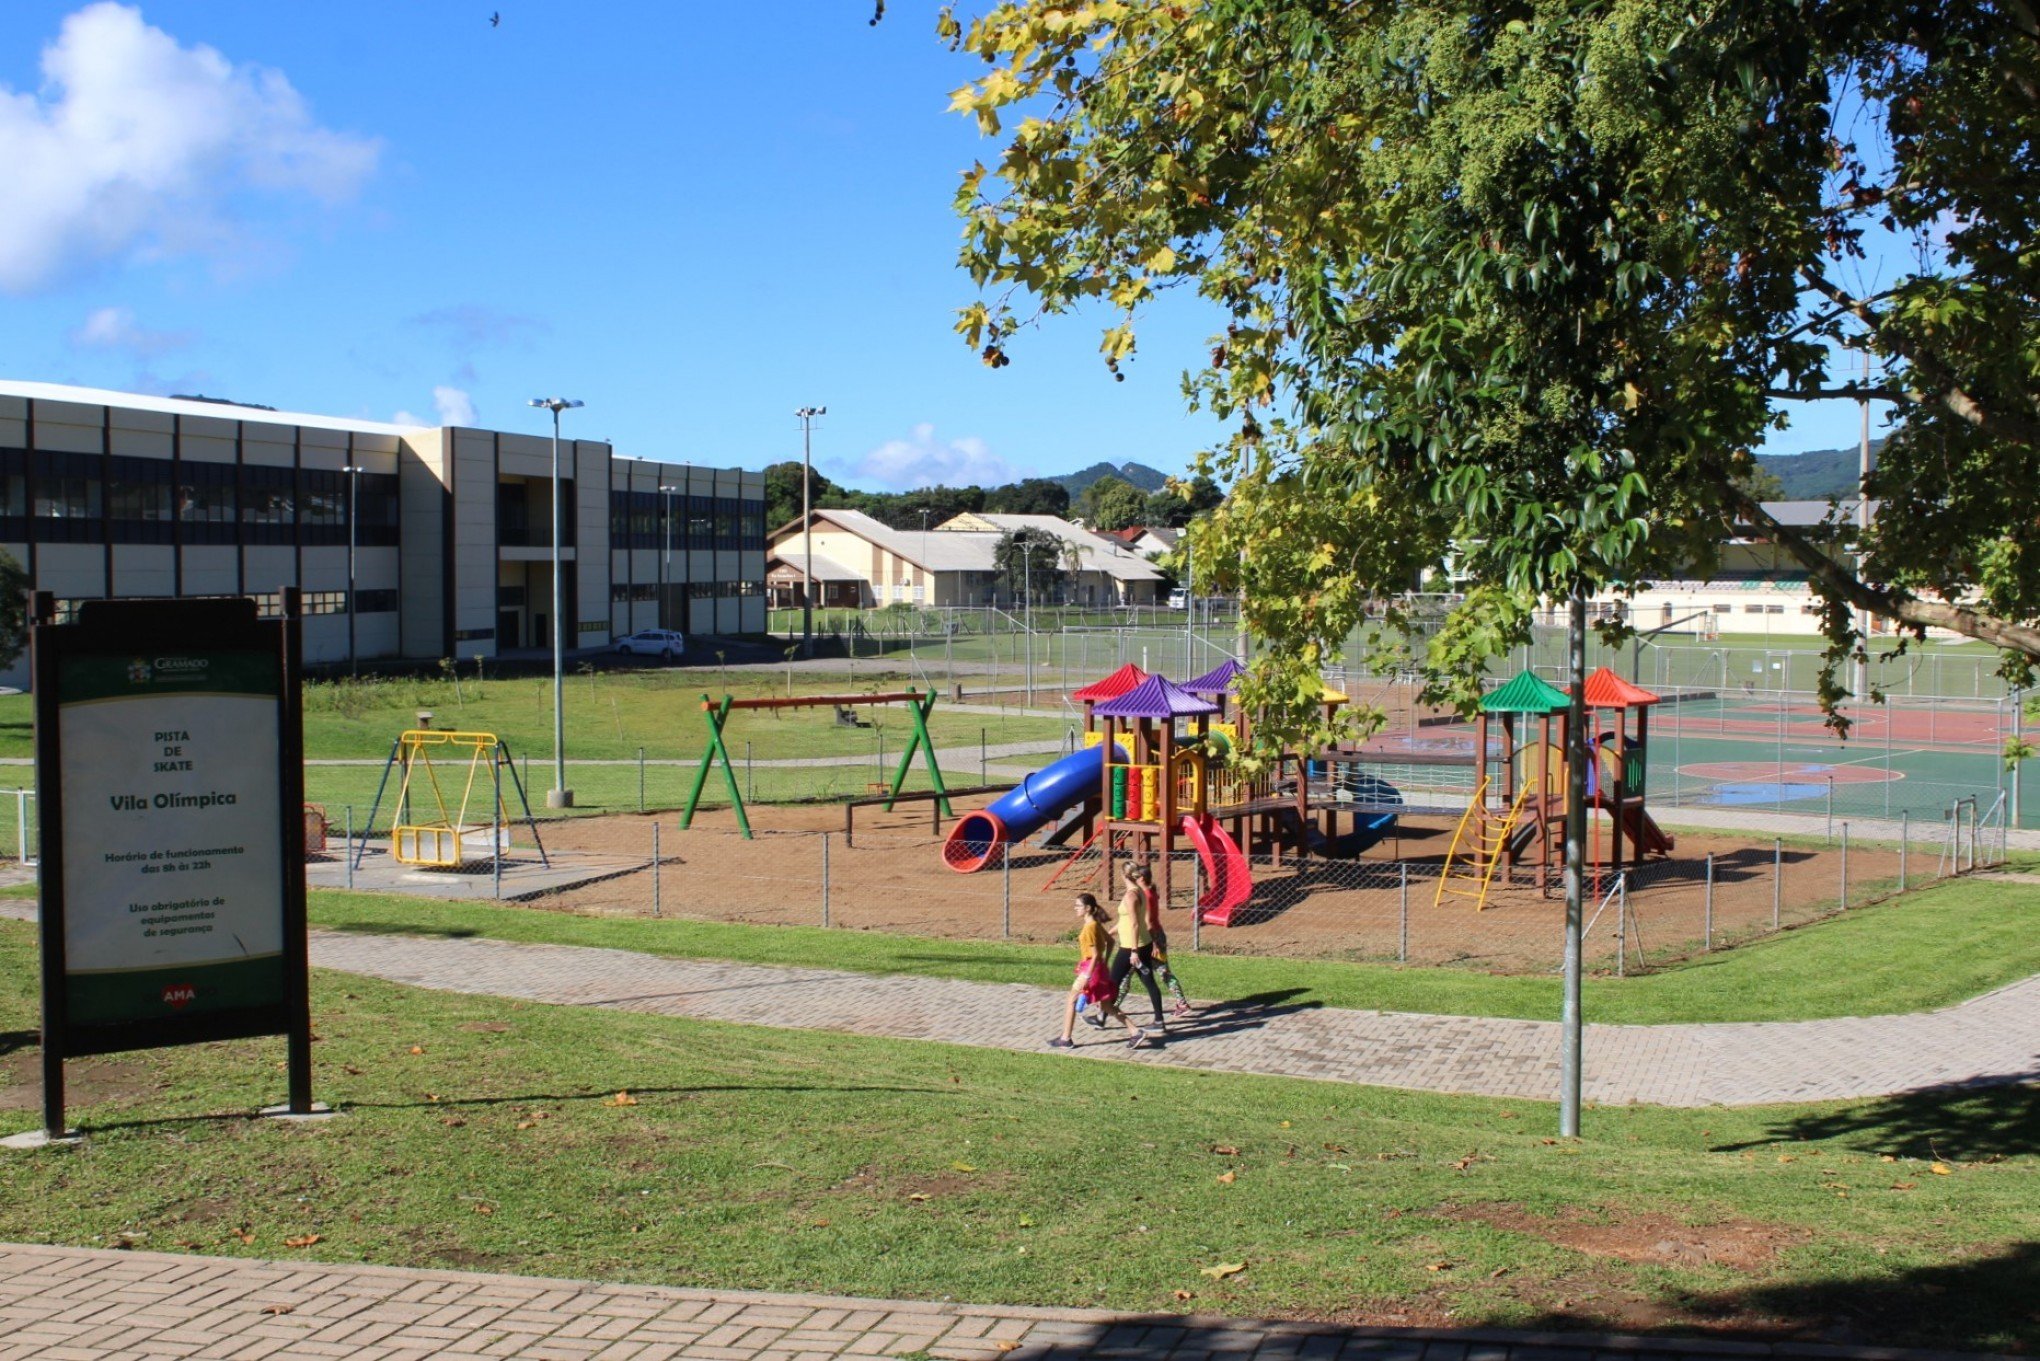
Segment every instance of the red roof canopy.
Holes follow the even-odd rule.
[[[1604,665],[1586,679],[1584,694],[1586,705],[1591,708],[1604,709],[1623,709],[1646,706],[1659,702],[1661,697],[1655,693],[1643,689],[1624,679]]]
[[[1109,675],[1072,693],[1071,699],[1081,703],[1102,701],[1116,698],[1130,691],[1149,678],[1147,673],[1130,662]]]

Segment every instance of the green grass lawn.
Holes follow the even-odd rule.
[[[1371,1321],[1660,1330],[1711,1326],[1868,1341],[1995,1349],[2035,1343],[2035,1114],[2030,1092],[1739,1111],[1588,1110],[1584,1144],[1554,1141],[1551,1107],[695,1022],[432,993],[321,971],[314,979],[316,1094],[343,1112],[331,1122],[291,1127],[240,1114],[282,1095],[281,1042],[241,1042],[116,1056],[69,1065],[83,1146],[0,1157],[0,1239],[274,1258],[435,1266],[688,1285]],[[34,1126],[33,941],[28,926],[0,922],[0,1031],[7,1040],[0,1131]]]
[[[1795,1020],[1909,1012],[1946,1006],[2040,971],[2040,898],[2029,886],[1962,879],[1638,978],[1589,978],[1583,995],[1588,1020],[1613,1023]],[[389,895],[312,892],[313,924],[337,930],[474,934],[503,939],[600,946],[676,956],[1061,986],[1067,981],[1072,949],[916,937],[815,928],[587,917],[523,908],[427,901]],[[1194,997],[1233,998],[1274,991],[1293,992],[1292,1002],[1340,1007],[1540,1019],[1557,1017],[1560,993],[1556,977],[1494,975],[1452,968],[1418,968],[1189,953],[1178,937],[1173,958]]]

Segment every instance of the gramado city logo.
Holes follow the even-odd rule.
[[[202,679],[211,662],[205,658],[170,656],[161,656],[153,659],[135,658],[129,664],[127,670],[129,682],[133,684],[144,684],[153,681],[177,681]]]

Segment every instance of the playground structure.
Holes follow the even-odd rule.
[[[1535,883],[1548,894],[1559,866],[1554,846],[1563,833],[1567,789],[1571,696],[1527,670],[1484,697],[1477,713],[1471,758],[1475,768],[1474,790],[1457,824],[1433,902],[1452,896],[1469,898],[1482,910],[1498,871],[1510,882],[1518,868],[1530,864]],[[1589,733],[1595,733],[1601,714],[1613,715],[1613,728],[1593,735],[1585,780],[1590,842],[1585,853],[1598,889],[1602,870],[1618,874],[1628,862],[1669,854],[1675,843],[1649,815],[1646,805],[1648,716],[1659,698],[1602,667],[1587,677],[1583,690]],[[1604,820],[1608,830],[1606,852],[1601,844]],[[1635,714],[1634,736],[1628,719]]]
[[[429,868],[456,869],[480,859],[499,859],[507,848],[511,819],[503,782],[506,774],[543,863],[551,866],[508,745],[494,733],[449,730],[408,729],[393,742],[366,825],[373,828],[393,772],[399,773],[393,808],[391,851],[397,862]],[[433,754],[465,756],[458,797],[450,801]],[[349,851],[357,868],[366,850],[365,838]],[[486,819],[476,816],[478,797],[489,812]]]
[[[1081,843],[1043,887],[1045,892],[1096,849],[1101,853],[1084,880],[1103,870],[1105,894],[1111,896],[1116,857],[1123,852],[1155,861],[1164,902],[1172,895],[1172,869],[1179,836],[1196,851],[1204,882],[1195,904],[1203,924],[1227,926],[1253,893],[1248,857],[1258,847],[1309,855],[1355,857],[1394,827],[1399,795],[1377,780],[1370,805],[1312,784],[1312,763],[1295,753],[1276,753],[1261,770],[1248,773],[1234,763],[1249,737],[1247,715],[1226,705],[1241,669],[1231,661],[1182,687],[1130,664],[1070,695],[1084,710],[1083,747],[1032,775],[985,810],[964,814],[943,844],[944,863],[960,873],[976,872],[1000,849],[1055,823],[1041,844],[1058,848],[1081,833]],[[1354,818],[1353,830],[1340,837],[1336,821],[1343,811]],[[1327,691],[1328,710],[1346,697]],[[1314,811],[1325,819],[1322,831],[1311,824]]]
[[[708,740],[679,821],[683,831],[692,825],[710,770],[720,765],[734,814],[744,838],[752,839],[753,832],[723,735],[730,713],[740,710],[773,710],[824,707],[833,708],[838,725],[855,726],[855,707],[897,703],[906,705],[914,728],[882,803],[889,812],[897,801],[916,754],[923,753],[938,815],[950,814],[952,809],[926,722],[936,700],[935,693],[911,688],[901,692],[854,695],[822,695],[739,699],[726,693],[718,702],[703,693],[701,707],[709,729]]]

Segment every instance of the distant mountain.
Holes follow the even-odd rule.
[[[1116,466],[1106,462],[1100,462],[1073,473],[1049,479],[1063,486],[1070,494],[1073,500],[1092,484],[1107,476],[1119,477],[1144,493],[1159,491],[1166,484],[1169,475],[1141,463],[1130,461]]]
[[[1810,451],[1793,455],[1758,455],[1758,461],[1763,468],[1778,478],[1783,485],[1782,500],[1820,500],[1836,497],[1846,498],[1854,495],[1859,484],[1860,452],[1856,445],[1845,448]],[[1884,440],[1872,440],[1871,449],[1873,466],[1881,451]]]

